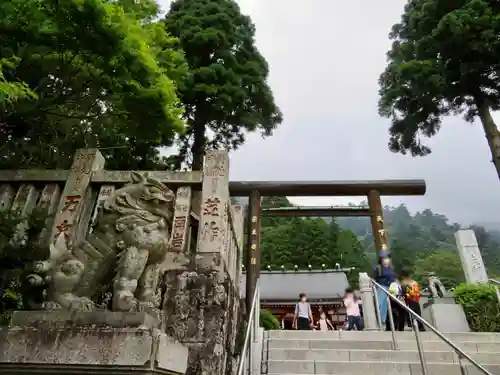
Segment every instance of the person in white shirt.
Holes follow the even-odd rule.
[[[307,297],[303,292],[299,296],[299,301],[295,307],[294,322],[293,328],[300,330],[310,330],[313,325],[313,320],[311,308],[310,304],[307,301]]]

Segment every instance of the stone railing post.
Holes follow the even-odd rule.
[[[74,237],[77,232],[81,214],[85,205],[85,201],[90,193],[90,188],[91,177],[93,172],[104,168],[105,160],[98,149],[81,149],[76,152],[70,172],[61,196],[61,200],[57,209],[54,220],[51,236],[52,241],[61,234],[65,235],[67,243],[76,242]]]
[[[229,159],[227,151],[213,151],[206,153],[203,177],[201,203],[199,230],[197,248],[197,253],[217,253],[224,257],[223,253],[225,249],[227,217],[227,209],[229,201]]]
[[[6,211],[10,209],[15,193],[13,187],[9,184],[4,184],[0,185],[0,211]]]
[[[176,338],[190,348],[190,363],[187,373],[213,375],[226,374],[226,369],[231,357],[231,334],[235,331],[232,319],[236,299],[229,275],[229,268],[227,262],[229,189],[229,159],[227,151],[213,151],[206,154],[203,175],[196,252],[193,256],[194,260],[187,268],[194,267],[191,271],[183,271],[176,278],[170,277],[167,282],[167,290],[176,290],[172,296],[174,303],[165,303],[166,327],[168,333],[171,329]],[[202,307],[198,306],[200,299],[204,295]]]
[[[359,274],[359,286],[361,297],[364,321],[366,330],[378,330],[377,318],[375,309],[373,292],[370,279],[367,273],[363,272]]]

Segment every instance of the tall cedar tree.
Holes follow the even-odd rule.
[[[0,168],[38,167],[69,168],[76,148],[100,147],[107,158],[107,169],[144,169],[155,168],[160,162],[157,147],[171,145],[176,133],[183,130],[182,111],[176,92],[174,81],[188,70],[182,55],[177,51],[176,40],[166,34],[163,23],[151,21],[159,13],[155,0],[12,0],[0,2],[0,111]]]
[[[192,170],[202,169],[204,152],[208,149],[235,149],[245,141],[245,131],[260,131],[265,136],[271,135],[273,130],[282,122],[282,115],[275,103],[271,90],[266,82],[269,70],[266,61],[254,45],[255,28],[248,16],[242,15],[236,2],[231,0],[178,0],[173,2],[165,19],[166,31],[179,39],[190,69],[188,78],[179,86],[181,100],[185,107],[185,117],[188,128],[186,133],[180,137],[180,150],[177,166],[184,160],[192,159]]]
[[[492,154],[492,158],[500,179],[500,133],[491,115],[491,111],[498,110],[500,103],[500,7],[500,2],[492,0],[409,0],[406,5],[400,23],[393,25],[390,37],[393,41],[392,49],[388,53],[388,66],[380,78],[380,95],[379,108],[380,114],[391,119],[389,148],[395,152],[424,156],[430,153],[429,147],[422,144],[422,137],[432,137],[439,131],[443,115],[464,114],[465,119],[471,122],[478,117],[482,125]]]

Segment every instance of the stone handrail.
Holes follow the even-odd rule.
[[[233,352],[238,329],[243,242],[243,210],[241,206],[231,204],[229,189],[229,156],[224,150],[207,153],[203,171],[187,172],[152,171],[105,171],[105,159],[97,149],[77,150],[70,170],[34,170],[0,171],[0,211],[13,211],[25,218],[35,211],[49,215],[39,241],[50,249],[50,259],[38,262],[32,268],[31,280],[48,284],[46,300],[40,307],[46,310],[65,309],[67,313],[91,310],[112,309],[111,315],[144,310],[154,317],[155,324],[163,333],[153,339],[162,341],[161,348],[166,348],[165,342],[173,338],[185,346],[182,353],[175,351],[169,354],[184,360],[187,348],[190,356],[187,373],[225,374],[234,365]],[[170,361],[164,352],[154,349],[164,361]],[[66,282],[57,284],[52,280],[67,276]],[[14,344],[10,353],[25,352]],[[10,363],[22,361],[15,356],[10,356]],[[63,363],[64,354],[59,353],[57,363]],[[122,346],[116,341],[109,345],[115,349]],[[151,365],[162,367],[161,361],[154,360]],[[30,348],[38,350],[37,345],[29,344]],[[212,353],[209,360],[205,353]]]
[[[73,243],[79,243],[90,233],[98,218],[98,212],[103,203],[118,188],[131,181],[132,171],[115,171],[105,170],[105,160],[98,150],[94,149],[77,150],[72,167],[68,170],[51,170],[33,169],[0,171],[0,211],[10,210],[15,211],[22,216],[27,216],[36,209],[39,213],[48,215],[47,226],[40,239],[48,245],[62,232]],[[241,206],[230,204],[228,185],[229,160],[227,152],[214,152],[207,154],[205,170],[188,172],[156,171],[138,171],[164,183],[171,189],[175,190],[177,203],[172,225],[171,247],[173,252],[189,251],[192,246],[201,252],[214,251],[223,254],[224,265],[235,286],[239,286],[242,259],[243,233],[243,212]],[[213,225],[212,214],[220,214],[220,217],[213,216],[217,223],[217,229]],[[197,244],[190,241],[197,238],[202,240]],[[213,206],[214,202],[221,207]]]

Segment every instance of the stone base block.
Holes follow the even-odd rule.
[[[0,374],[33,374],[42,372],[61,375],[70,374],[106,373],[129,374],[151,374],[155,373],[172,374],[185,374],[187,367],[188,349],[154,327],[154,320],[145,314],[98,312],[72,314],[67,312],[22,312],[14,315],[14,322],[18,325],[0,329]],[[21,316],[27,317],[26,325],[22,325]],[[125,323],[126,328],[119,328],[119,322]]]
[[[433,304],[454,304],[456,303],[454,298],[452,297],[454,296],[444,296],[446,297],[438,298],[426,298],[424,301],[423,297],[420,302],[422,307],[425,308],[430,306]]]
[[[469,332],[470,330],[465,314],[461,305],[445,303],[434,303],[424,309],[423,314],[424,319],[426,319],[436,328],[443,333],[450,332]]]
[[[11,320],[11,326],[24,326],[54,328],[58,327],[77,326],[87,326],[117,328],[158,328],[160,324],[156,318],[144,312],[121,312],[103,311],[81,312],[71,312],[62,310],[56,311],[18,311],[14,312]]]

